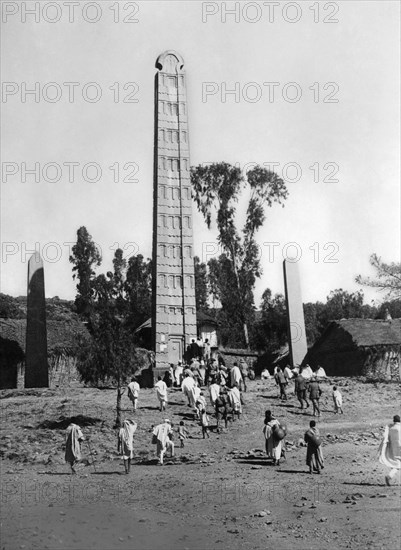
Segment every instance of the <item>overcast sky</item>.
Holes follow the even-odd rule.
[[[40,2],[36,16],[25,12],[34,2],[3,2],[2,45],[2,117],[1,292],[17,296],[26,294],[27,260],[36,246],[45,262],[46,295],[71,299],[76,295],[68,256],[79,226],[85,225],[103,252],[102,272],[110,269],[114,249],[119,245],[128,254],[151,255],[153,190],[153,116],[155,60],[162,51],[173,48],[183,56],[186,70],[192,164],[224,161],[245,167],[250,163],[279,163],[274,169],[288,181],[289,197],[283,209],[278,205],[267,211],[267,220],[258,235],[263,273],[256,286],[256,304],[265,288],[283,293],[282,256],[298,254],[303,301],[325,300],[331,290],[339,288],[355,291],[360,288],[354,281],[356,274],[372,274],[368,258],[374,251],[385,261],[400,261],[399,112],[399,2],[384,1],[282,2],[277,6],[265,2],[225,3],[237,13],[224,13],[223,4],[214,2],[81,2],[77,8],[66,2]],[[205,261],[217,253],[216,231],[208,231],[194,204],[194,251]],[[366,301],[381,299],[381,295],[366,288]],[[248,196],[239,205],[240,216]],[[37,163],[38,173],[29,172]],[[25,93],[36,88],[37,95]]]

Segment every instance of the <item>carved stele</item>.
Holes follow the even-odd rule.
[[[297,263],[286,260],[283,263],[286,302],[287,308],[288,336],[289,344],[290,362],[292,367],[301,364],[307,352],[307,345],[303,309],[301,291],[299,272]]]
[[[37,251],[31,257],[28,263],[27,315],[26,338],[25,383],[25,388],[42,387],[48,387],[48,368],[47,345],[46,315],[45,302],[44,272],[42,259]]]
[[[189,343],[196,338],[196,320],[191,188],[190,178],[189,142],[184,61],[177,52],[169,50],[160,55],[156,62],[157,73],[155,77],[154,196],[153,255],[152,322],[153,343],[156,363],[156,374],[168,368],[170,363],[175,363],[182,358]]]

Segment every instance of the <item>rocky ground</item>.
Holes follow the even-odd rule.
[[[252,381],[244,395],[244,416],[221,434],[211,432],[210,439],[202,440],[200,428],[194,420],[181,392],[172,389],[167,414],[158,412],[154,390],[141,390],[138,412],[133,416],[127,396],[123,397],[124,417],[135,418],[138,424],[135,440],[135,460],[129,476],[125,475],[122,463],[116,452],[116,432],[113,428],[116,391],[81,388],[61,390],[5,390],[1,392],[1,486],[2,492],[1,549],[76,549],[234,549],[334,549],[400,548],[400,515],[399,484],[389,487],[384,484],[385,468],[377,462],[377,452],[383,428],[399,410],[399,384],[365,384],[363,380],[335,379],[344,396],[344,415],[333,415],[330,383],[323,383],[322,414],[318,424],[324,441],[325,468],[320,476],[308,474],[301,440],[311,417],[301,412],[294,396],[282,404],[273,382]],[[156,466],[150,427],[168,416],[176,426],[183,419],[191,435],[184,449],[176,448],[176,458],[166,461],[165,467]],[[272,466],[263,453],[262,431],[264,412],[268,408],[288,426],[287,457],[278,467]],[[86,440],[83,444],[83,457],[78,476],[72,477],[63,459],[64,430],[72,418],[82,427]]]

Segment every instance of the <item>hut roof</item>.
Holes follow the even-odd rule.
[[[80,337],[87,338],[89,334],[84,324],[78,321],[73,320],[65,321],[60,321],[48,320],[46,324],[47,326],[47,336],[48,354],[51,355],[63,354],[68,355],[74,355],[79,344]],[[25,354],[26,319],[6,319],[0,318],[0,345],[2,338],[16,342]]]
[[[389,345],[401,345],[401,319],[394,319],[390,321],[366,319],[343,319],[336,321],[331,321],[321,338],[324,338],[326,332],[330,331],[333,327],[339,327],[348,333],[357,347],[371,347]]]

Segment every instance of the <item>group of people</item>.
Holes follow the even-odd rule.
[[[321,413],[320,404],[320,399],[323,392],[320,385],[320,379],[326,376],[324,371],[321,367],[314,373],[309,365],[302,368],[296,367],[292,370],[288,365],[283,369],[276,367],[274,373],[274,379],[276,384],[280,390],[280,398],[283,402],[288,400],[287,389],[291,378],[294,382],[294,393],[299,401],[301,410],[305,410],[309,408],[311,402],[313,416],[320,417]],[[332,396],[334,407],[334,413],[343,414],[343,405],[342,394],[335,385],[332,389]],[[269,380],[271,377],[269,372],[266,368],[262,373],[262,379]]]
[[[228,422],[241,418],[243,403],[241,391],[246,391],[246,371],[235,362],[231,368],[227,368],[216,360],[210,360],[208,364],[208,377],[204,376],[194,357],[190,366],[185,366],[180,377],[180,387],[201,427],[203,438],[209,438],[210,422],[206,397],[202,386],[207,386],[212,413],[216,419],[216,431],[221,432],[221,420],[228,428]],[[401,449],[400,418],[397,414],[393,419],[393,423],[386,427],[379,452],[379,461],[391,469],[385,479],[386,484],[390,485],[401,466]],[[272,415],[272,411],[266,410],[263,429],[266,454],[277,467],[285,456],[285,440],[287,429],[285,425]],[[301,371],[293,375],[295,383],[295,393],[302,409],[309,407],[307,393],[312,404],[314,416],[320,416],[319,400],[322,393],[317,377]],[[315,420],[311,420],[304,436],[306,447],[306,462],[310,474],[320,474],[324,466],[324,461],[321,438]],[[152,428],[152,441],[155,445],[159,464],[163,465],[166,452],[174,457],[174,434],[173,425],[169,419],[165,419],[162,423]],[[131,461],[133,457],[133,440],[138,424],[130,419],[125,419],[118,432],[117,449],[123,459],[126,475],[130,472]],[[70,465],[72,474],[76,473],[75,467],[81,458],[80,446],[84,438],[81,428],[74,423],[67,427],[65,459]],[[155,388],[161,411],[165,411],[168,400],[168,384],[159,376]],[[135,376],[128,385],[128,396],[132,403],[134,414],[137,409],[140,386]],[[288,383],[288,371],[277,368],[274,375],[276,383],[280,386],[281,397],[287,399],[285,387]],[[343,414],[341,393],[335,385],[331,390],[335,413]],[[185,447],[185,440],[191,436],[181,420],[176,430],[181,447]]]

